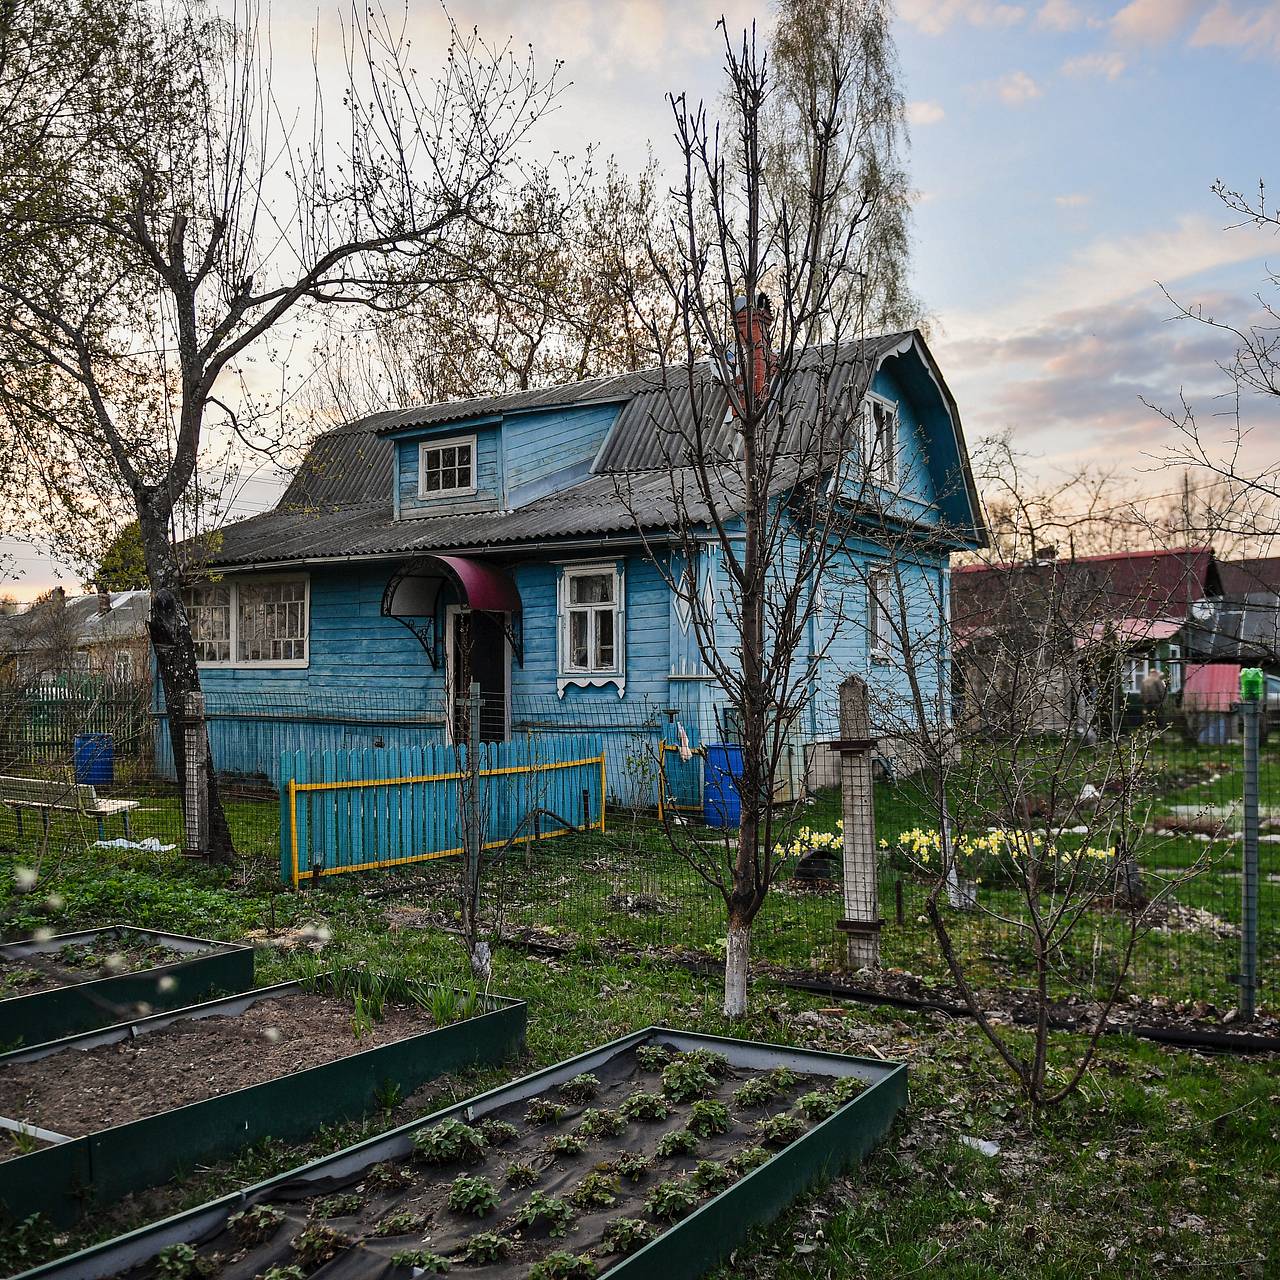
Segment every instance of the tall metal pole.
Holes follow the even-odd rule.
[[[475,961],[474,951],[478,938],[478,907],[481,842],[480,746],[481,686],[476,680],[470,683],[466,777],[467,788],[465,833],[467,876],[465,914],[466,937],[468,948],[472,953],[473,966]]]
[[[1243,847],[1239,1013],[1242,1021],[1248,1022],[1254,1018],[1258,973],[1259,790],[1259,727],[1263,678],[1260,670],[1252,668],[1241,672],[1244,780],[1243,795]]]

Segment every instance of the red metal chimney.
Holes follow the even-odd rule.
[[[771,328],[773,317],[769,296],[763,292],[758,295],[754,306],[750,305],[745,297],[739,296],[734,300],[734,319],[738,337],[738,350],[742,354],[744,367],[738,371],[736,380],[745,393],[745,379],[749,376],[752,396],[757,404],[764,399],[772,369]]]

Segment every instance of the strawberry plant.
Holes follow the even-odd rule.
[[[320,1225],[310,1225],[292,1240],[292,1248],[301,1266],[313,1271],[353,1243],[348,1237],[331,1227]]]
[[[193,1280],[213,1274],[217,1267],[216,1259],[200,1256],[190,1244],[179,1243],[167,1247],[160,1252],[156,1260],[156,1272],[164,1280]]]
[[[660,1139],[656,1148],[657,1155],[661,1157],[669,1157],[691,1155],[698,1149],[698,1136],[689,1129],[682,1129],[669,1132]]]
[[[240,1245],[249,1246],[256,1246],[270,1237],[286,1220],[286,1213],[278,1207],[266,1204],[258,1204],[231,1216],[226,1223]]]
[[[639,1090],[623,1101],[619,1108],[624,1115],[630,1119],[649,1121],[659,1121],[665,1119],[669,1113],[669,1108],[666,1102],[660,1095]]]
[[[652,1167],[652,1160],[639,1153],[623,1153],[613,1163],[613,1170],[630,1181],[637,1181],[645,1175]]]
[[[529,1104],[524,1117],[526,1124],[559,1124],[564,1118],[569,1108],[564,1105],[550,1102],[543,1099],[533,1099]]]
[[[700,1048],[680,1055],[684,1060],[695,1063],[703,1067],[713,1077],[722,1079],[728,1075],[730,1070],[730,1065],[725,1055],[705,1048]]]
[[[483,1157],[488,1145],[484,1135],[475,1128],[456,1118],[450,1118],[427,1130],[420,1130],[414,1136],[413,1143],[414,1151],[420,1159],[429,1164],[441,1165],[451,1163],[473,1163]]]
[[[360,1195],[353,1192],[338,1194],[326,1197],[315,1202],[312,1208],[312,1216],[319,1218],[328,1218],[348,1216],[358,1212],[362,1202]]]
[[[832,1115],[839,1105],[833,1095],[826,1091],[812,1091],[799,1097],[796,1101],[796,1107],[809,1121],[821,1121]]]
[[[754,1145],[738,1151],[729,1161],[729,1165],[734,1172],[740,1175],[747,1173],[763,1164],[771,1158],[769,1153],[763,1146]]]
[[[588,1280],[596,1275],[596,1266],[590,1258],[584,1255],[576,1255],[563,1251],[555,1251],[532,1266],[528,1273],[528,1280]]]
[[[602,1253],[628,1255],[656,1237],[657,1231],[652,1225],[640,1219],[623,1217],[613,1220],[604,1231],[602,1241]]]
[[[525,1202],[512,1216],[512,1224],[530,1229],[544,1229],[548,1235],[555,1237],[564,1236],[576,1220],[571,1206],[564,1200],[548,1196],[540,1191],[534,1191]]]
[[[838,1105],[843,1105],[855,1098],[867,1088],[867,1082],[855,1076],[840,1077],[831,1087],[829,1092],[836,1100]]]
[[[582,1073],[560,1086],[560,1093],[571,1102],[577,1104],[583,1104],[593,1099],[599,1091],[600,1083],[598,1077],[590,1073]]]
[[[757,1076],[747,1081],[734,1092],[733,1099],[737,1106],[744,1109],[761,1108],[768,1105],[777,1095],[777,1091],[767,1076]]]
[[[373,1236],[380,1237],[407,1234],[420,1228],[425,1225],[425,1219],[421,1216],[405,1210],[399,1210],[388,1215],[380,1220],[369,1233]]]
[[[582,1113],[577,1131],[590,1138],[618,1137],[627,1128],[627,1118],[616,1111],[589,1109]]]
[[[428,1274],[443,1274],[449,1271],[450,1263],[445,1257],[424,1249],[400,1251],[392,1255],[391,1261],[396,1265],[420,1270]]]
[[[704,1099],[694,1102],[691,1108],[688,1129],[700,1137],[705,1138],[729,1132],[731,1121],[727,1107],[721,1101]]]
[[[609,1207],[616,1203],[618,1188],[616,1178],[600,1172],[591,1172],[581,1181],[568,1198],[577,1206],[584,1209]]]
[[[677,1103],[686,1102],[709,1095],[715,1091],[715,1080],[707,1069],[699,1062],[682,1057],[671,1062],[662,1072],[663,1090],[667,1097]]]
[[[550,1136],[546,1142],[546,1149],[553,1154],[565,1156],[574,1156],[582,1154],[586,1146],[586,1140],[577,1133],[564,1133]]]
[[[514,1161],[507,1166],[505,1173],[505,1179],[508,1184],[514,1187],[522,1187],[529,1186],[536,1182],[540,1175],[538,1170],[532,1163],[520,1161]]]
[[[798,1118],[786,1113],[780,1113],[771,1117],[763,1118],[756,1122],[755,1129],[756,1135],[765,1145],[777,1148],[784,1147],[799,1138],[804,1133],[804,1125]]]
[[[494,1119],[486,1119],[476,1126],[490,1146],[501,1146],[513,1141],[520,1135],[516,1126],[506,1121]]]
[[[641,1045],[634,1051],[637,1061],[642,1070],[652,1072],[660,1071],[671,1059],[671,1052],[659,1045]]]
[[[691,1176],[692,1181],[699,1191],[710,1193],[718,1192],[726,1188],[733,1180],[733,1175],[723,1163],[713,1160],[703,1160],[698,1163]]]
[[[493,1211],[498,1206],[499,1196],[493,1185],[487,1178],[462,1174],[457,1177],[451,1185],[448,1196],[448,1207],[456,1213],[482,1217]]]
[[[656,1218],[667,1221],[674,1221],[685,1216],[698,1205],[698,1197],[686,1182],[675,1180],[669,1180],[658,1185],[649,1194],[645,1202],[646,1211]]]
[[[501,1234],[490,1232],[481,1232],[471,1236],[461,1252],[461,1259],[467,1263],[482,1265],[501,1261],[510,1253],[511,1241]]]

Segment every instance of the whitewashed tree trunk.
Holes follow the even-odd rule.
[[[738,1019],[746,1016],[748,1001],[751,925],[729,924],[725,968],[725,984],[724,1015],[729,1018]]]

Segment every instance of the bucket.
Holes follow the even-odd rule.
[[[739,783],[743,769],[742,747],[730,744],[709,744],[706,749],[703,814],[706,826],[721,828],[737,828],[740,824],[740,802]]]
[[[114,783],[114,740],[111,734],[85,734],[74,737],[74,766],[75,776],[77,784],[108,785]]]

